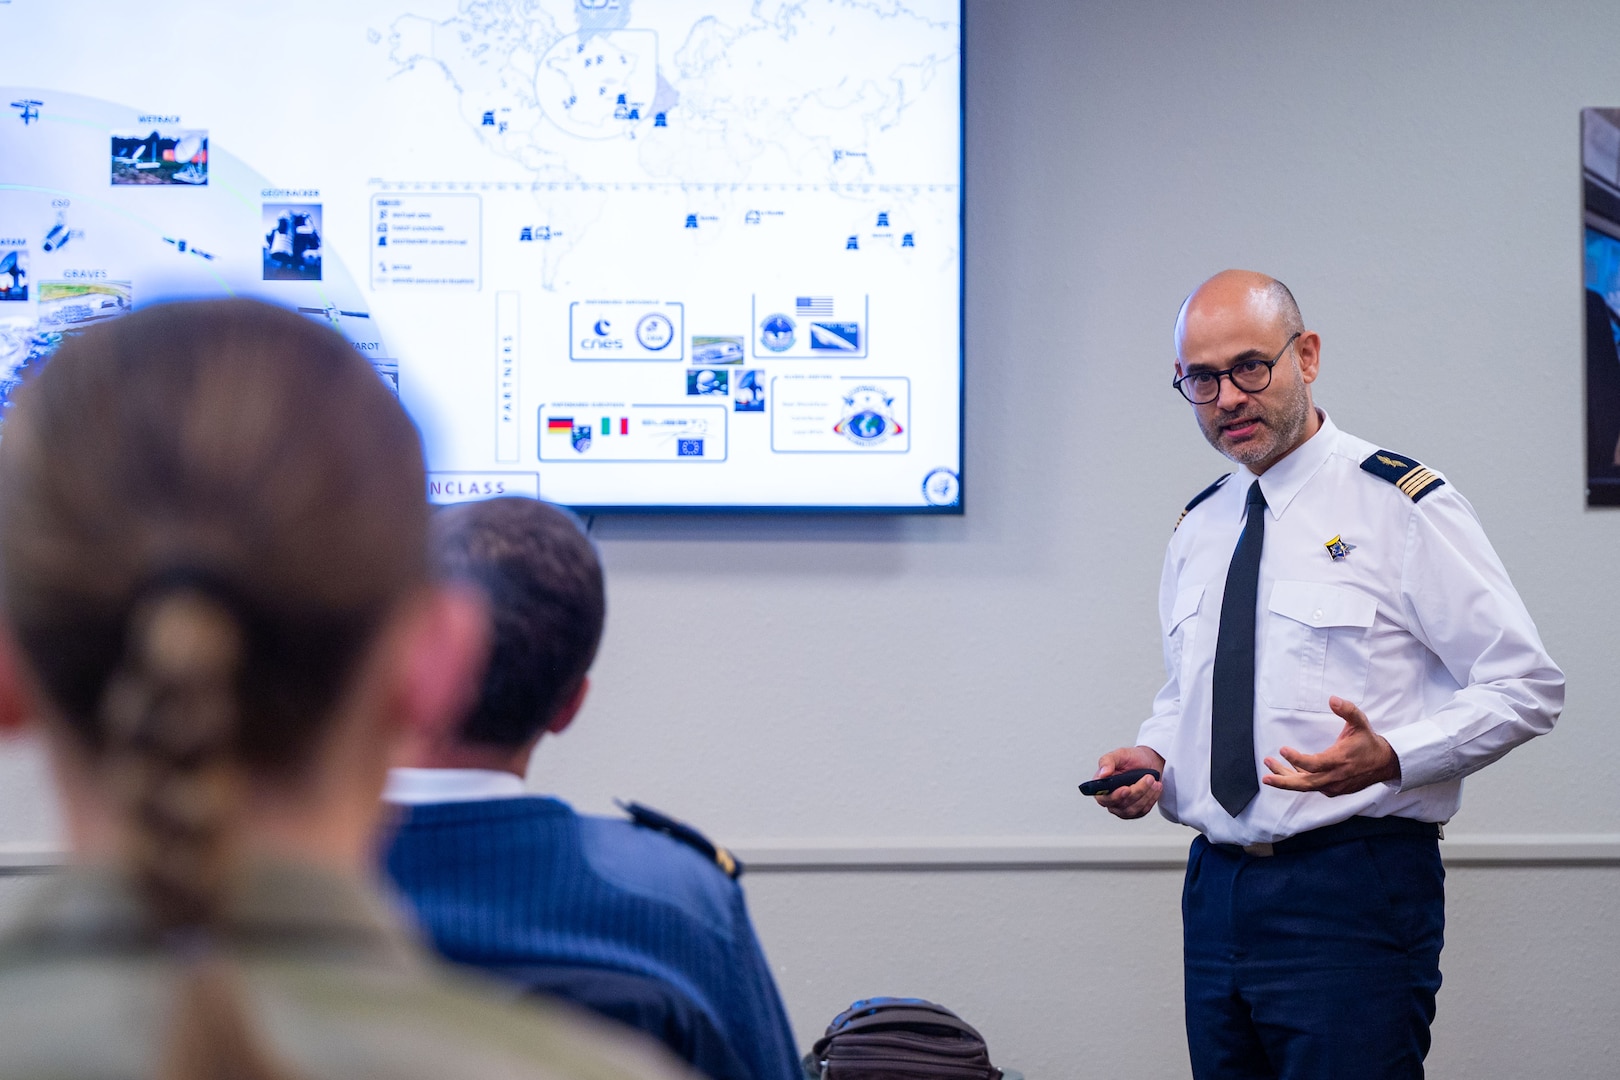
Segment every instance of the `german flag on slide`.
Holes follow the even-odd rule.
[[[555,433],[562,433],[567,434],[572,432],[573,424],[573,419],[570,417],[563,417],[553,416],[548,419],[547,428],[548,432]]]

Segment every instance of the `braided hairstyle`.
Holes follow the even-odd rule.
[[[418,434],[374,372],[339,335],[299,315],[248,300],[159,305],[101,325],[68,342],[20,394],[0,437],[0,610],[61,724],[106,777],[126,833],[123,851],[153,934],[175,952],[183,973],[162,1060],[168,1080],[229,1077],[258,1080],[286,1075],[260,1043],[217,942],[238,861],[235,838],[245,782],[292,783],[307,768],[361,659],[389,613],[426,578],[424,478]]]

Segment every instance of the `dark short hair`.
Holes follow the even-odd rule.
[[[561,508],[535,499],[509,497],[455,505],[437,513],[432,528],[432,551],[437,573],[445,580],[474,584],[485,593],[491,606],[493,633],[491,656],[478,700],[459,732],[462,743],[517,749],[543,729],[578,688],[594,660],[603,627],[605,611],[603,575],[597,554],[577,516]]]

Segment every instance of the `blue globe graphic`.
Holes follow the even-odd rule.
[[[881,437],[885,433],[887,426],[886,417],[876,412],[868,410],[854,414],[849,420],[849,431],[858,438],[868,440]]]

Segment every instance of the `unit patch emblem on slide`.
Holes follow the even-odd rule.
[[[859,386],[844,398],[846,413],[833,430],[858,445],[867,446],[877,445],[892,437],[902,433],[903,428],[892,414],[893,398],[877,386]]]
[[[638,321],[635,334],[638,342],[648,351],[659,351],[667,347],[674,338],[674,329],[671,320],[664,314],[655,312],[645,315]]]
[[[796,326],[794,320],[786,315],[778,313],[768,317],[761,323],[761,344],[767,349],[774,352],[784,352],[792,348],[796,340],[795,333]]]
[[[953,506],[959,501],[961,489],[959,478],[955,472],[946,468],[936,468],[928,473],[924,479],[922,487],[925,501],[931,506]]]

